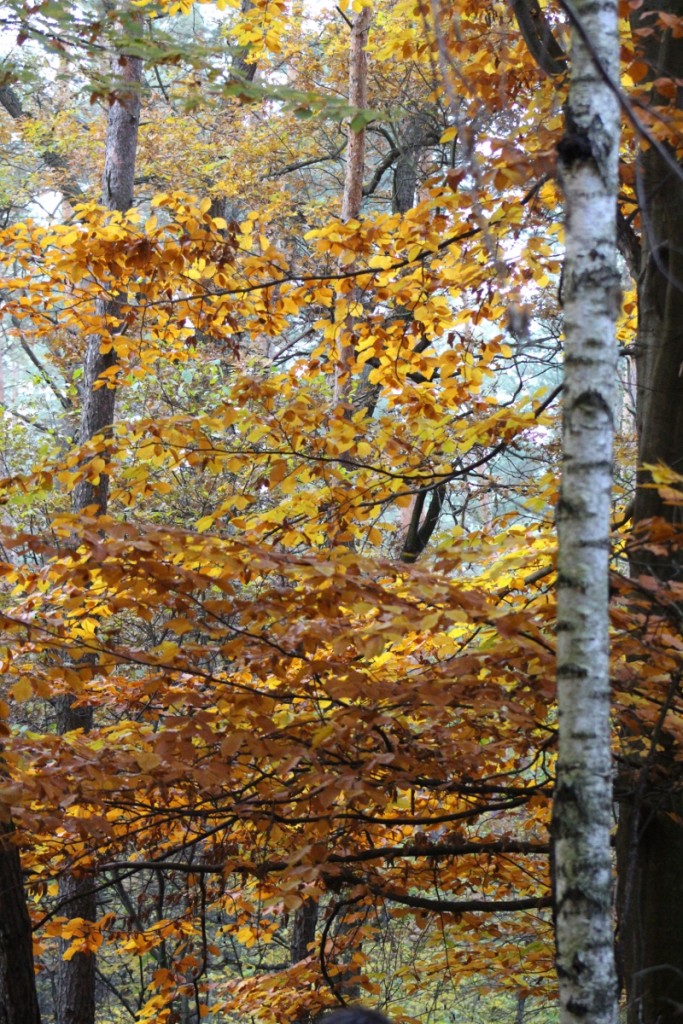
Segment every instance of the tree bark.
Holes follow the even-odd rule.
[[[132,206],[135,162],[140,114],[140,88],[142,76],[142,62],[140,58],[123,55],[118,58],[117,72],[126,87],[119,91],[109,110],[102,187],[102,203],[108,210],[124,212]],[[114,420],[116,390],[110,386],[95,389],[94,385],[103,372],[116,364],[116,351],[101,352],[101,335],[92,335],[87,341],[84,363],[82,403],[79,443],[83,444],[96,435],[107,435],[111,430]],[[95,1024],[95,955],[78,953],[70,960],[60,962],[58,985],[57,1024]],[[94,921],[97,917],[97,904],[90,878],[67,874],[60,880],[60,900],[68,900],[67,911],[71,917]],[[109,494],[109,476],[102,472],[97,483],[84,479],[74,490],[73,505],[75,512],[93,506],[99,514],[106,514]],[[91,708],[73,706],[73,699],[66,697],[58,705],[58,729],[61,734],[77,729],[90,730],[93,723]],[[97,312],[106,324],[119,313],[117,301],[104,298],[98,301]]]
[[[310,898],[304,901],[301,906],[297,908],[293,917],[290,938],[290,963],[295,964],[305,959],[310,955],[309,945],[315,940],[319,911],[318,901]]]
[[[13,829],[10,823],[4,822],[0,826],[0,892],[2,899],[0,910],[0,1024],[40,1024],[40,1015],[36,991],[33,958],[31,923],[26,905],[19,852],[12,840]]]
[[[638,291],[637,384],[637,419],[639,439],[639,464],[661,462],[680,471],[683,465],[683,307],[683,171],[674,169],[655,147],[649,146],[638,157],[637,178],[642,227],[642,260]],[[657,28],[651,35],[639,37],[642,56],[651,69],[650,78],[683,79],[683,40]],[[636,523],[653,516],[672,517],[671,509],[664,505],[656,489],[640,486],[636,494],[634,517]],[[643,4],[632,16],[633,29],[654,27],[653,11],[668,10],[673,15],[680,14],[680,5],[673,0],[668,3],[655,0]],[[660,569],[666,579],[675,571],[671,556],[665,555],[656,565],[649,561],[644,565],[649,571]],[[662,107],[661,99],[653,87],[651,101],[654,108]],[[683,110],[683,89],[679,85],[675,107]],[[649,474],[641,469],[639,479],[640,484],[649,483]]]
[[[367,107],[367,60],[366,49],[369,29],[372,18],[371,7],[364,7],[355,18],[351,31],[349,62],[348,99],[349,105],[362,110]],[[365,158],[365,128],[355,131],[349,124],[343,199],[342,204],[342,220],[346,222],[359,216],[362,199]]]
[[[109,109],[102,188],[102,203],[108,210],[124,212],[132,206],[135,162],[140,112],[140,87],[142,71],[142,60],[122,55],[119,59],[119,73],[125,82],[130,84],[130,91],[118,95]],[[101,352],[101,336],[93,335],[87,341],[84,364],[82,408],[79,441],[81,445],[98,434],[107,434],[113,425],[116,391],[112,386],[93,389],[101,374],[116,364],[116,354],[113,349],[105,354]],[[102,472],[97,484],[83,480],[74,491],[74,509],[79,510],[94,504],[102,514],[106,513],[108,500],[109,476]],[[102,299],[98,302],[98,314],[105,322],[116,316],[119,310],[117,301]]]
[[[679,824],[682,810],[680,794],[672,794],[669,777],[659,776],[659,787],[652,784],[652,778],[636,804],[631,797],[621,798],[617,842],[620,917],[619,934],[620,967],[623,974],[627,993],[627,1024],[672,1024],[679,1021],[681,1001],[683,997],[683,938],[681,934],[681,913],[683,909],[683,830]]]
[[[392,187],[392,212],[405,213],[414,206],[418,180],[418,158],[420,151],[430,144],[436,144],[439,140],[439,134],[433,127],[427,114],[423,111],[417,110],[407,117],[398,128],[398,156],[395,164]]]
[[[365,7],[357,14],[351,29],[349,57],[348,96],[349,106],[364,109],[367,105],[367,60],[366,49],[372,14],[371,8]],[[341,220],[345,222],[359,217],[363,194],[363,181],[365,165],[365,127],[357,131],[349,124],[348,129]],[[355,354],[355,348],[352,332],[352,318],[348,317],[339,340],[338,359],[335,377],[335,400],[348,402],[351,396],[351,375]],[[359,298],[357,286],[349,295],[349,299]]]
[[[668,741],[622,772],[619,782],[619,821],[617,839],[617,861],[619,881],[619,951],[627,995],[629,1024],[671,1024],[678,1021],[683,1001],[683,834],[680,793],[683,771],[679,761],[670,755]],[[649,145],[638,156],[637,175],[642,251],[638,289],[637,379],[638,481],[633,517],[636,534],[656,515],[672,522],[681,510],[664,504],[656,489],[647,486],[651,477],[642,464],[663,463],[681,472],[683,460],[683,179],[674,166],[673,150],[663,142],[664,151]],[[668,78],[678,83],[683,79],[683,40],[657,26],[655,12],[679,17],[681,5],[675,0],[647,0],[630,15],[640,57],[648,65],[650,82]],[[682,552],[660,545],[656,551],[634,544],[630,553],[632,576],[652,575],[661,581],[681,579]],[[653,83],[650,101],[665,123],[672,108]],[[683,92],[679,83],[672,101],[675,108],[683,109]]]
[[[559,753],[552,822],[555,860],[557,965],[562,1024],[616,1024],[617,991],[613,944],[610,834],[612,815],[608,591],[612,451],[616,368],[615,326],[620,294],[616,236],[616,207],[620,110],[616,99],[602,76],[596,62],[616,80],[620,71],[617,0],[582,0],[575,5],[582,28],[595,50],[596,61],[575,25],[572,34],[571,83],[567,105],[565,135],[558,148],[558,164],[566,199],[565,322],[565,361],[562,478],[558,505],[557,670],[559,721]]]

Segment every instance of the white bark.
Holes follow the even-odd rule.
[[[562,1024],[616,1024],[617,990],[613,948],[611,831],[612,801],[608,619],[608,577],[612,449],[616,363],[615,323],[619,296],[616,238],[616,200],[618,173],[619,105],[597,63],[615,83],[619,75],[617,0],[575,0],[574,7],[593,54],[574,25],[566,134],[558,148],[560,173],[566,197],[566,256],[563,287],[565,307],[565,372],[562,481],[558,509],[558,692],[560,745],[553,819],[555,859],[557,959]]]

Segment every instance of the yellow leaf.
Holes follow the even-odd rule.
[[[313,748],[315,749],[321,745],[327,737],[331,735],[334,731],[334,724],[328,723],[320,728],[313,734],[312,743]]]
[[[146,752],[142,751],[135,754],[135,758],[141,769],[146,772],[152,771],[154,768],[158,767],[161,762],[161,757],[153,752]]]
[[[182,635],[193,630],[196,627],[187,619],[182,617],[178,617],[170,620],[166,623],[166,627],[178,635]]]
[[[14,684],[11,690],[12,695],[15,700],[22,702],[29,699],[33,696],[33,689],[28,677],[23,676],[18,682]]]

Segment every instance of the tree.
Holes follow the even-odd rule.
[[[559,749],[553,811],[556,890],[556,929],[561,1009],[563,1020],[617,1020],[617,991],[613,944],[611,851],[612,801],[608,590],[616,363],[615,326],[620,304],[620,277],[617,265],[616,224],[620,108],[610,82],[617,80],[620,66],[617,4],[577,4],[571,55],[571,83],[567,102],[565,135],[558,146],[559,169],[566,200],[566,252],[564,268],[565,355],[563,433],[563,469],[558,506],[557,651]]]
[[[2,827],[2,841],[0,845],[0,880],[3,896],[2,905],[3,913],[0,928],[0,1020],[5,1024],[18,1024],[21,1020],[30,1024],[40,1024],[40,1016],[35,985],[30,918],[26,907],[19,851],[12,841],[13,830],[10,824],[3,822]]]
[[[348,409],[331,409],[323,422],[318,417],[318,408],[300,400],[302,372],[314,396],[317,391],[324,408],[330,402],[325,374],[313,365],[308,366],[310,355],[277,374],[263,373],[255,379],[249,365],[231,367],[230,388],[206,414],[194,415],[189,420],[175,409],[174,416],[181,416],[175,425],[166,421],[161,431],[158,415],[139,424],[143,432],[138,440],[124,437],[126,425],[110,445],[96,440],[86,453],[92,459],[79,465],[75,460],[71,484],[91,476],[94,483],[103,472],[111,472],[119,480],[137,481],[130,493],[127,484],[115,490],[111,501],[126,502],[128,523],[124,536],[132,540],[138,525],[147,534],[140,499],[157,500],[169,486],[165,452],[180,454],[180,462],[174,455],[172,464],[185,473],[189,469],[194,486],[192,498],[201,497],[205,478],[203,467],[209,450],[212,454],[213,472],[223,491],[219,496],[231,516],[253,506],[254,517],[249,532],[267,539],[264,551],[272,548],[276,560],[258,588],[258,601],[253,603],[250,579],[255,563],[248,554],[251,546],[238,543],[240,526],[231,522],[226,529],[218,528],[219,547],[215,548],[211,533],[201,540],[220,515],[214,499],[195,517],[199,520],[201,550],[213,561],[226,582],[232,578],[238,589],[234,595],[244,608],[237,615],[260,615],[262,610],[265,617],[244,649],[228,645],[215,664],[209,647],[201,647],[216,632],[198,607],[192,612],[190,607],[170,612],[175,598],[163,587],[156,597],[149,593],[150,609],[163,597],[167,609],[158,604],[150,619],[150,632],[139,615],[138,582],[132,585],[136,596],[133,605],[123,593],[102,604],[99,600],[112,584],[119,590],[110,571],[116,575],[123,564],[102,554],[92,556],[97,579],[88,589],[99,596],[97,603],[87,602],[90,609],[116,608],[119,636],[125,645],[154,649],[161,645],[163,657],[171,656],[166,621],[183,628],[194,620],[189,634],[196,634],[196,661],[191,673],[224,672],[227,679],[238,679],[241,670],[252,682],[246,683],[249,689],[255,686],[253,710],[260,708],[258,730],[251,721],[252,708],[243,709],[247,718],[241,727],[239,701],[233,706],[233,697],[229,698],[230,712],[226,723],[224,711],[218,735],[226,728],[238,744],[234,753],[239,753],[243,732],[254,733],[257,745],[251,753],[244,751],[244,802],[236,818],[221,799],[213,812],[224,821],[220,831],[204,836],[208,818],[187,847],[181,810],[174,812],[175,790],[159,795],[159,807],[171,796],[169,826],[174,823],[161,847],[158,838],[154,842],[158,854],[164,850],[170,858],[163,870],[180,877],[190,869],[192,862],[182,861],[182,851],[215,847],[215,863],[222,862],[231,842],[241,833],[244,842],[244,854],[258,856],[261,814],[270,815],[268,794],[258,795],[258,780],[263,769],[258,765],[264,750],[259,744],[277,742],[272,752],[275,779],[279,765],[287,765],[292,757],[292,743],[301,748],[303,774],[282,768],[283,789],[277,800],[291,800],[291,816],[295,822],[302,816],[301,809],[313,800],[313,821],[308,826],[305,818],[295,826],[293,835],[286,831],[275,841],[266,882],[258,882],[258,875],[248,874],[249,881],[233,926],[241,942],[255,942],[260,934],[270,934],[273,914],[271,908],[282,902],[292,911],[310,898],[324,896],[325,915],[321,922],[325,972],[334,989],[338,973],[346,971],[346,964],[334,962],[337,953],[350,954],[357,970],[359,949],[347,949],[358,924],[367,917],[368,908],[380,901],[401,908],[403,905],[419,912],[430,908],[453,913],[475,913],[497,908],[510,913],[548,906],[547,891],[529,891],[529,869],[525,867],[527,859],[545,855],[546,847],[541,826],[544,787],[547,788],[547,776],[542,772],[529,788],[539,802],[528,818],[536,843],[526,841],[519,846],[496,835],[483,851],[475,841],[438,843],[441,821],[473,821],[486,816],[492,802],[494,812],[508,805],[518,806],[520,794],[500,790],[492,783],[460,785],[457,781],[459,771],[468,776],[474,763],[474,748],[462,764],[459,743],[450,746],[453,756],[452,805],[438,812],[434,791],[440,788],[445,744],[454,712],[444,705],[443,689],[446,678],[436,674],[430,681],[428,671],[421,687],[409,700],[417,700],[416,711],[419,720],[430,703],[442,707],[441,724],[425,745],[419,729],[411,737],[412,728],[399,723],[394,739],[386,734],[384,754],[390,771],[384,782],[371,780],[368,799],[363,795],[358,818],[353,811],[351,833],[341,834],[328,853],[341,859],[328,865],[316,837],[318,815],[327,816],[329,808],[335,806],[336,795],[352,787],[366,759],[370,765],[377,756],[373,738],[382,734],[371,731],[349,759],[344,736],[355,718],[364,733],[376,719],[391,722],[379,678],[386,672],[390,689],[396,685],[395,675],[406,670],[411,676],[414,645],[427,639],[428,634],[414,630],[417,612],[428,611],[419,600],[416,606],[408,594],[402,596],[404,569],[391,568],[395,583],[375,589],[378,609],[388,601],[396,606],[389,619],[382,619],[381,630],[364,609],[352,610],[359,599],[364,607],[372,588],[367,578],[372,581],[378,571],[372,562],[365,562],[349,542],[368,543],[380,548],[383,533],[369,522],[369,513],[362,508],[370,494],[389,507],[396,493],[409,489],[404,497],[411,498],[412,482],[424,480],[429,485],[435,459],[440,456],[431,449],[431,438],[415,436],[413,416],[406,418],[402,440],[396,414],[385,410],[375,417],[371,429],[359,433],[354,443],[355,428],[348,418]],[[272,266],[286,266],[285,260],[266,235],[259,236],[259,245],[265,247],[267,262],[251,258],[252,241],[247,236],[253,233],[246,228],[238,245],[236,238],[226,235],[227,226],[211,216],[209,202],[194,203],[189,197],[171,195],[156,200],[157,222],[144,229],[150,232],[149,241],[141,241],[135,217],[123,219],[121,234],[107,230],[107,220],[96,210],[88,213],[81,236],[90,238],[86,253],[90,268],[96,262],[97,272],[108,282],[107,267],[116,266],[116,287],[132,296],[121,311],[130,320],[127,337],[137,331],[145,364],[154,359],[158,367],[163,356],[161,385],[177,383],[177,370],[168,358],[188,360],[186,339],[195,332],[182,325],[185,314],[200,334],[216,344],[232,335],[234,324],[251,325],[252,337],[261,340],[264,333],[280,333],[288,318],[305,320],[305,306],[315,304],[324,315],[332,302],[337,308],[324,327],[334,337],[337,311],[342,319],[338,322],[347,324],[345,312],[352,313],[348,284],[353,287],[355,274],[342,269],[338,295],[329,294],[328,285],[331,263],[333,279],[340,261],[347,268],[347,253],[355,254],[357,226],[333,224],[346,246],[322,231],[318,251],[310,251],[305,257],[311,269],[311,283],[302,290],[279,286],[276,304],[271,306],[269,281],[272,277]],[[364,352],[378,361],[373,370],[380,385],[386,373],[394,381],[397,361],[411,376],[405,392],[394,392],[394,398],[409,411],[417,394],[426,411],[435,402],[431,416],[437,418],[441,410],[460,405],[462,430],[480,418],[484,425],[484,444],[490,444],[489,432],[496,433],[496,421],[490,419],[491,404],[476,398],[476,389],[487,372],[486,366],[501,353],[496,341],[490,345],[480,367],[470,353],[470,364],[465,354],[473,339],[462,338],[462,366],[472,366],[469,377],[460,382],[453,371],[453,350],[427,357],[425,354],[439,333],[441,322],[447,323],[453,314],[445,301],[431,301],[440,297],[442,266],[427,267],[424,257],[411,269],[409,260],[405,265],[407,273],[398,273],[396,297],[382,293],[380,285],[377,304],[364,326],[357,312],[354,314],[353,328],[360,325],[358,360],[362,363]],[[369,880],[374,888],[365,890],[365,874],[354,875],[350,867],[342,875],[343,865],[355,863],[354,847],[364,851],[359,864],[366,863],[368,827],[377,833],[373,841],[394,852],[404,835],[391,825],[393,810],[387,807],[388,821],[385,822],[386,785],[389,793],[399,784],[390,781],[397,771],[400,780],[408,767],[402,767],[403,750],[410,753],[409,763],[413,762],[420,772],[428,769],[428,775],[413,786],[407,775],[396,791],[396,814],[405,811],[406,800],[416,824],[429,829],[427,844],[422,839],[408,844],[405,858],[386,853],[387,864],[391,868],[385,880],[382,873],[372,870]],[[46,257],[40,260],[45,276],[35,274],[35,294],[53,289],[61,297],[66,295],[64,318],[81,335],[96,296],[91,279],[71,266],[63,278],[66,268],[52,264],[52,253],[63,248],[59,240],[65,231],[60,227],[44,238],[40,251]],[[101,836],[101,844],[84,848],[84,836],[80,834],[82,817],[60,818],[60,831],[65,838],[62,865],[74,859],[74,853],[83,868],[95,859],[109,863],[122,846],[121,853],[128,851],[127,797],[114,795],[112,805],[120,803],[121,817],[112,816],[112,807],[102,819],[111,820],[114,830],[109,839]],[[474,864],[497,863],[503,894],[516,877],[508,906],[476,893],[476,886],[471,899],[467,898],[470,887],[466,887],[465,898],[452,900],[433,894],[432,863],[435,849],[444,858],[445,871],[440,872],[438,886],[456,892],[462,887],[455,857],[472,858]],[[201,952],[177,958],[186,966],[155,972],[154,985],[162,991],[150,993],[149,1014],[158,1012],[158,999],[168,1006],[178,992],[183,998],[202,998],[206,957]],[[433,225],[428,202],[412,217],[405,220],[396,260],[401,263],[402,253],[414,246],[415,232],[434,241],[437,258],[439,233],[444,230],[444,214],[436,213]],[[224,910],[219,879],[208,871],[205,891],[195,891],[197,902],[185,906],[186,922],[197,937],[198,920],[206,921],[206,913],[194,914],[202,905],[210,907],[215,917]],[[273,737],[259,736],[272,714],[285,714],[290,701],[291,673],[322,659],[317,668],[306,669],[296,689],[303,685],[300,696],[295,698],[302,717],[293,720],[278,739],[277,718],[268,729],[275,729]],[[89,524],[82,516],[68,527],[71,542],[77,535],[89,547],[92,538],[101,544],[103,528],[107,537],[106,550],[113,553],[118,528],[100,519]],[[78,688],[87,680],[87,702],[97,706],[101,678],[100,665],[93,667],[80,657],[69,667],[68,686]],[[216,599],[214,578],[192,570],[184,555],[177,569],[183,577],[186,570],[193,574],[178,585],[202,602]],[[494,774],[503,763],[509,766],[509,727],[501,722],[502,731],[496,726],[497,712],[491,709],[490,769]],[[397,638],[407,631],[413,638],[396,663],[392,656],[385,669],[373,667],[386,642],[383,639],[385,629],[392,633],[391,617],[397,615],[393,629]],[[347,590],[345,567],[321,589],[316,565],[327,565],[331,549],[336,561],[345,552],[352,569],[357,558],[361,575],[354,584],[355,571],[350,572]],[[70,951],[86,952],[103,940],[101,928],[84,929],[75,936],[67,922],[54,923],[71,942]],[[106,683],[107,688],[117,680],[114,691],[99,706],[112,708],[111,697],[137,687],[133,662],[125,655],[120,672],[114,672]],[[67,766],[74,748],[81,746],[76,736],[59,747],[62,778],[74,797],[86,780]],[[165,936],[158,929],[148,935],[130,937],[131,945],[141,953],[156,947],[156,938],[168,944],[180,934],[181,922],[164,922]],[[273,495],[244,503],[246,494],[252,490],[248,481],[254,462],[262,464],[272,482]],[[187,774],[188,802],[205,802],[201,794],[203,768],[196,777],[190,767],[193,758],[185,750],[177,764]],[[232,282],[238,290],[254,274],[265,283],[254,304],[249,297],[242,304],[220,294],[231,290]],[[264,983],[272,987],[272,979],[255,978],[255,984],[246,980],[236,991],[245,1012],[249,1005],[259,1005]],[[282,701],[273,709],[267,691],[261,696],[257,679],[267,668],[269,658],[275,653],[271,681],[283,687]],[[311,1010],[325,1001],[324,988],[318,993],[310,991],[314,963],[306,964],[300,991],[303,1007]],[[91,644],[75,620],[73,633],[65,620],[56,630],[60,633],[65,626],[69,635],[63,635],[73,656],[87,652]],[[124,744],[130,755],[147,763],[158,756],[150,746],[151,735],[147,738],[136,727],[130,748]],[[278,453],[254,436],[254,417],[270,419],[274,441],[285,448]],[[304,862],[299,872],[285,872],[285,891],[280,881],[282,857],[290,854],[293,840],[296,851],[304,851]],[[159,548],[153,560],[164,566],[170,543],[178,545],[178,556],[186,542],[178,535],[175,543],[164,527],[158,535]],[[307,615],[320,620],[305,642],[299,637],[300,617],[295,608],[302,596]],[[395,477],[376,472],[372,452],[380,453],[386,445],[395,462]],[[360,266],[364,267],[376,244],[393,247],[396,242],[388,231],[377,244],[371,236],[360,246]],[[447,632],[454,627],[447,610],[436,612],[444,634],[438,645],[453,648],[454,641]],[[121,354],[120,373],[135,373],[138,351],[131,346]],[[292,1005],[292,989],[280,988],[277,1001],[271,991],[266,1004],[277,1013],[278,1005]],[[212,743],[205,753],[210,751],[217,773],[229,754],[224,740],[216,747]],[[349,705],[343,691],[328,706],[328,687],[343,684],[359,694]],[[152,488],[148,489],[147,470],[137,477],[136,460],[143,467],[148,457],[162,458],[151,478]],[[356,921],[335,944],[332,937],[336,922],[356,916]],[[513,429],[536,423],[543,410],[538,408],[521,415]],[[474,609],[483,598],[453,590],[453,599]],[[280,601],[282,597],[295,602],[284,618],[275,612],[270,600]],[[63,674],[63,655],[58,640],[49,669]],[[429,377],[443,365],[443,383],[431,398]],[[123,778],[127,773],[121,761],[106,766],[106,777]],[[73,549],[55,552],[58,563],[64,556],[66,577],[73,567]],[[467,689],[479,671],[479,655],[470,663],[467,678],[462,680]],[[516,866],[510,875],[506,863],[516,848],[523,864],[519,873]],[[114,731],[101,749],[101,756],[118,749],[122,753],[121,744],[114,741]],[[418,865],[418,874],[391,870],[392,862]],[[308,575],[306,550],[312,547],[311,576],[301,593],[301,580]],[[464,710],[465,718],[473,717],[466,730],[474,728],[474,716],[480,720],[482,708]],[[188,275],[197,294],[183,297],[183,278]],[[187,727],[194,731],[203,714],[198,705]],[[224,613],[228,616],[219,631],[232,634],[231,616],[226,606]],[[140,709],[133,711],[132,705],[114,717],[137,718]],[[212,701],[211,689],[200,686],[197,699]],[[46,571],[52,580],[56,565],[46,551]],[[396,532],[392,511],[383,520],[387,529]],[[466,214],[461,230],[476,240]],[[154,431],[156,456],[146,442],[148,431]],[[169,720],[161,730],[170,739],[176,731]],[[296,667],[300,645],[303,641],[305,658],[300,668]],[[284,628],[276,647],[266,638]],[[280,599],[278,578],[284,573],[287,583]],[[412,878],[426,895],[411,894]],[[350,450],[354,465],[336,456]],[[253,906],[264,907],[262,919],[253,917]],[[452,605],[448,583],[442,594],[448,606]],[[319,795],[314,795],[321,783],[314,781],[318,775],[326,781]],[[88,741],[97,745],[104,735],[99,732]],[[56,609],[61,605],[51,589],[51,604]],[[248,808],[253,804],[261,809],[255,819]],[[295,430],[296,447],[293,450],[289,424]],[[150,840],[156,829],[151,818],[148,821]],[[444,431],[438,445],[448,446],[448,437]],[[159,506],[161,517],[168,517],[168,507]],[[275,587],[268,599],[262,586]],[[175,657],[170,672],[181,671]],[[236,398],[242,411],[234,420]],[[526,756],[520,750],[520,765],[527,765]],[[36,576],[27,587],[41,586]],[[431,580],[431,572],[413,579]],[[367,291],[370,285],[359,279],[362,290]],[[407,824],[405,838],[410,839],[412,828]],[[237,998],[226,990],[224,1000]],[[467,709],[470,700],[463,694],[463,705]],[[178,296],[186,310],[176,308]],[[472,623],[476,640],[480,628]],[[354,891],[361,884],[364,891],[359,895]],[[244,564],[245,577],[236,565]],[[92,790],[86,805],[97,795]],[[225,448],[226,431],[231,450]],[[367,695],[359,702],[361,692],[367,689]],[[495,699],[496,687],[491,687],[491,697]],[[226,417],[222,426],[215,417]],[[187,650],[190,636],[182,642]],[[137,872],[155,869],[136,867]],[[104,638],[100,631],[97,647]],[[482,649],[482,659],[490,656]],[[437,609],[443,601],[437,596]],[[207,307],[207,296],[214,295]],[[118,873],[127,869],[110,868]],[[267,536],[275,529],[272,541]],[[230,320],[221,320],[226,312]],[[282,619],[281,628],[274,623]],[[306,652],[305,645],[314,645]]]
[[[674,23],[678,16],[676,5],[647,3],[631,11],[634,57],[643,71],[638,82],[649,111],[642,128],[634,184],[637,219],[627,207],[622,216],[625,236],[630,245],[638,292],[638,328],[636,344],[639,485],[633,508],[634,537],[630,550],[631,572],[637,584],[646,580],[653,589],[652,601],[645,604],[647,642],[652,643],[652,628],[668,620],[678,629],[677,581],[680,562],[680,538],[670,526],[678,521],[678,506],[652,485],[651,468],[659,464],[678,469],[682,444],[679,381],[681,354],[678,324],[681,299],[680,240],[682,236],[679,201],[681,179],[674,120],[682,102],[677,81],[683,64],[683,50]],[[623,769],[619,778],[620,810],[618,844],[620,879],[620,948],[628,993],[629,1021],[672,1021],[683,998],[683,952],[678,925],[681,888],[680,856],[683,842],[678,803],[680,744],[675,728],[680,676],[675,668],[667,673],[663,688],[650,684],[649,692],[660,708],[658,719],[644,726],[644,739],[635,738],[632,722],[625,736]]]
[[[141,99],[142,59],[122,52],[116,62],[117,77],[108,112],[102,183],[102,206],[107,211],[124,213],[132,206]],[[120,329],[121,306],[114,290],[95,300],[95,316],[98,330],[87,338],[84,355],[81,399],[81,418],[78,441],[82,447],[95,437],[107,438],[113,430],[116,389],[113,374],[117,365],[116,336]],[[58,1024],[94,1024],[96,1012],[95,1001],[95,959],[92,951],[74,953],[61,964],[59,973],[57,1015]],[[97,920],[97,902],[92,878],[67,873],[60,879],[60,898],[70,917],[93,923]],[[104,471],[95,478],[83,478],[75,485],[72,505],[77,514],[93,508],[103,516],[107,511],[110,478]],[[93,708],[79,705],[70,693],[59,695],[57,706],[57,728],[62,734],[81,729],[88,733],[93,727]],[[115,13],[114,5],[107,3],[104,8],[107,14]]]
[[[60,223],[10,223],[2,238],[9,329],[29,339],[73,397],[85,338],[111,387],[84,388],[86,398],[113,409],[67,453],[56,444],[35,460],[12,452],[5,484],[3,625],[12,728],[6,751],[14,817],[44,966],[51,968],[60,938],[69,957],[97,958],[112,998],[143,1021],[231,1013],[274,1019],[312,1017],[354,985],[420,1012],[416,992],[456,974],[462,986],[510,985],[517,1005],[552,990],[548,821],[557,727],[554,685],[553,513],[556,497],[561,202],[553,154],[562,134],[563,19],[555,9],[519,4],[520,30],[505,3],[437,5],[417,24],[411,0],[376,2],[364,46],[368,59],[367,96],[348,97],[350,31],[367,23],[369,5],[325,11],[315,29],[294,5],[254,2],[202,24],[199,6],[184,2],[141,6],[151,17],[142,35],[80,7],[68,23],[49,7],[29,15],[31,35],[68,49],[96,103],[113,88],[91,76],[102,45],[145,61],[149,94],[138,140],[137,207],[120,213],[94,201],[98,122],[82,117],[84,204]],[[621,707],[649,722],[629,680],[663,671],[664,644],[648,653],[632,589],[615,571],[615,658]],[[608,193],[614,172],[569,132],[559,150],[569,203],[575,178]],[[594,282],[577,279],[572,235],[561,289],[571,329],[583,284],[593,284],[600,318],[615,299],[613,265]],[[54,881],[74,872],[100,890],[100,919],[75,918],[55,897]],[[43,700],[75,699],[70,709],[94,727],[56,735],[39,715]],[[399,990],[390,989],[376,953],[379,935],[400,934]],[[559,876],[566,895],[566,835],[558,800]],[[354,210],[342,206],[344,173],[354,166]],[[601,759],[594,771],[606,778],[603,669]],[[597,103],[604,80],[583,54]],[[8,418],[7,437],[24,430],[30,452],[31,425]],[[561,591],[575,577],[572,555],[560,572]],[[602,574],[593,606],[603,612],[608,601]],[[353,162],[347,151],[363,139],[364,159]],[[608,247],[602,215],[590,222]],[[23,32],[28,14],[10,3]]]

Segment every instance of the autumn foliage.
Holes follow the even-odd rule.
[[[205,5],[135,3],[147,29],[135,44],[146,65],[134,208],[123,214],[98,203],[104,119],[118,87],[86,40],[126,40],[131,26],[84,7],[71,25],[40,4],[28,17],[30,60],[46,72],[39,39],[52,43],[52,62],[75,60],[93,103],[73,84],[57,81],[45,109],[2,120],[0,131],[21,157],[0,254],[6,338],[2,544],[3,815],[14,824],[35,933],[39,986],[60,957],[97,952],[100,969],[143,1021],[178,1021],[183,999],[207,1019],[303,1020],[348,991],[385,1003],[398,1016],[420,1013],[420,993],[448,984],[550,998],[554,990],[548,826],[557,728],[554,698],[554,506],[557,486],[562,209],[554,168],[566,82],[541,71],[505,2],[375,0],[368,44],[368,109],[345,104],[348,24],[362,3],[318,10],[286,1]],[[619,753],[627,760],[650,742],[680,658],[674,587],[627,577],[624,505],[629,497],[634,428],[626,400],[617,447],[623,458],[615,501],[614,678]],[[94,336],[117,357],[96,388],[117,390],[112,431],[76,444],[84,341]],[[340,217],[346,131],[366,130],[363,206],[358,217]],[[75,920],[56,894],[65,873],[91,881],[99,900],[98,921]],[[391,205],[394,164],[407,154],[413,165],[416,193],[410,210]],[[70,506],[80,480],[110,480],[108,513]],[[56,708],[71,698],[94,713],[93,730],[56,731]],[[627,123],[622,165],[624,213],[633,213],[636,132]],[[27,349],[42,367],[34,387],[10,397],[10,364],[29,367]],[[642,72],[624,23],[625,82],[637,101]],[[634,297],[626,286],[618,339],[627,360],[634,329]],[[293,956],[291,932],[313,906],[312,938]],[[51,218],[41,214],[35,198],[49,191],[64,197]],[[229,71],[244,56],[259,69],[253,80]],[[677,502],[679,479],[662,472],[658,481]],[[549,16],[561,42],[567,26],[553,6]],[[678,736],[682,722],[669,710],[668,728]]]

